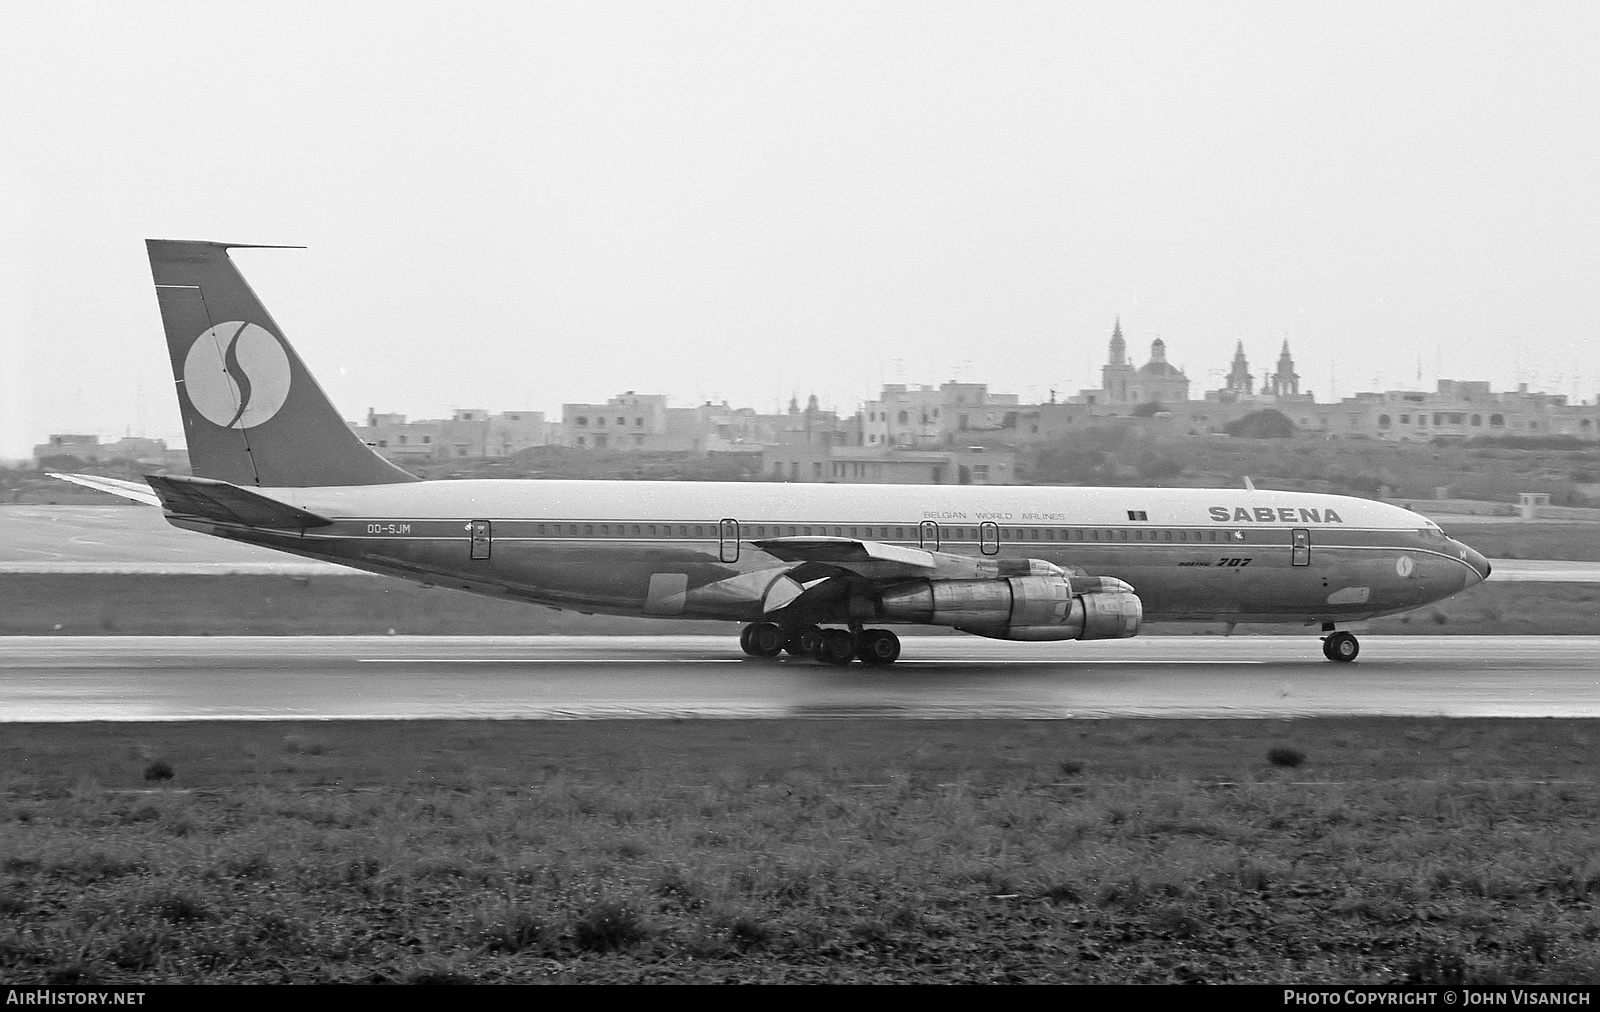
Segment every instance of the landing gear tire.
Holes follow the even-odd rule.
[[[1332,661],[1343,663],[1347,663],[1355,660],[1359,653],[1359,642],[1353,634],[1343,631],[1332,633],[1323,639],[1323,652],[1326,658]]]
[[[822,631],[817,625],[804,625],[795,629],[783,647],[791,656],[802,657],[816,657]]]
[[[841,666],[848,665],[855,659],[856,647],[855,638],[847,631],[839,629],[822,630],[815,655],[817,659],[825,663]]]
[[[773,657],[781,652],[786,639],[784,630],[775,623],[763,622],[750,625],[741,633],[740,642],[741,647],[748,655],[759,657]]]
[[[895,662],[899,656],[901,647],[898,636],[891,631],[880,629],[871,629],[863,631],[858,640],[857,655],[864,663],[877,666],[886,666]]]

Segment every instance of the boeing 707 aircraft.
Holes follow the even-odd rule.
[[[147,485],[83,475],[60,477],[162,507],[177,527],[423,583],[592,613],[744,622],[739,644],[749,656],[807,655],[832,664],[891,664],[900,656],[900,639],[885,625],[942,625],[985,637],[1037,641],[1132,637],[1146,620],[1297,623],[1320,632],[1328,659],[1352,662],[1360,648],[1348,625],[1434,602],[1488,578],[1487,560],[1418,514],[1385,503],[1334,495],[1246,489],[1125,488],[501,480],[420,480],[383,459],[348,427],[227,255],[241,244],[150,239],[147,243],[194,476],[149,475]]]

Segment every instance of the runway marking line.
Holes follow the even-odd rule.
[[[747,659],[731,657],[701,658],[540,658],[357,658],[358,663],[395,664],[610,664],[616,665],[701,664],[743,664]],[[1263,665],[1269,662],[1261,660],[1175,660],[1153,661],[1125,659],[1114,660],[960,658],[901,661],[896,667],[931,667],[978,664],[1015,666],[1034,665],[1072,665],[1076,667],[1099,665],[1155,665],[1159,666],[1182,665]]]
[[[742,663],[742,658],[652,658],[630,659],[580,658],[356,658],[359,663],[394,664],[632,664],[636,665],[651,664],[675,664]]]
[[[1049,665],[1069,665],[1078,666],[1101,665],[1134,665],[1157,666],[1192,665],[1262,665],[1270,662],[1264,660],[1242,659],[1229,660],[1179,659],[1173,660],[1151,659],[1104,659],[1098,660],[1077,658],[1037,659],[976,658],[912,660],[897,662],[896,666],[932,666],[957,664]]]

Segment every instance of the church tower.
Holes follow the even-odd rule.
[[[1294,370],[1294,365],[1286,339],[1281,350],[1276,373],[1272,375],[1265,391],[1276,397],[1293,397],[1299,395],[1298,382],[1299,376]]]
[[[1247,397],[1253,394],[1254,379],[1250,372],[1241,339],[1236,345],[1236,350],[1226,385],[1222,392],[1225,400],[1233,401],[1241,397]]]
[[[1126,353],[1126,344],[1120,328],[1120,317],[1117,317],[1109,344],[1108,364],[1103,367],[1102,390],[1107,403],[1127,403],[1129,396],[1128,389],[1129,381],[1134,373],[1133,367],[1128,363]]]

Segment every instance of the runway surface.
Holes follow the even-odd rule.
[[[1492,570],[1489,579],[1494,582],[1537,582],[1592,583],[1600,582],[1600,563],[1561,561],[1506,559],[1491,559]]]
[[[19,637],[0,640],[0,721],[150,721],[216,719],[300,719],[814,717],[861,716],[921,718],[1264,717],[1354,715],[1600,717],[1600,637],[1364,637],[1359,661],[1343,666],[1324,660],[1315,637],[1176,637],[1093,643],[1019,644],[960,637],[906,637],[902,662],[889,669],[827,667],[810,661],[750,659],[739,653],[734,637]]]
[[[162,575],[367,575],[360,571],[333,564],[300,559],[266,549],[176,529],[166,522],[160,509],[132,504],[124,507],[0,505],[0,575],[144,573]]]
[[[299,576],[370,574],[335,564],[301,559],[264,549],[172,528],[158,509],[134,505],[124,507],[7,505],[0,508],[0,575],[51,574],[256,575]],[[1600,583],[1600,563],[1493,559],[1491,581]]]
[[[0,562],[46,564],[177,564],[274,563],[288,560],[281,553],[176,529],[166,522],[161,509],[131,504],[113,507],[8,505],[0,508]]]

